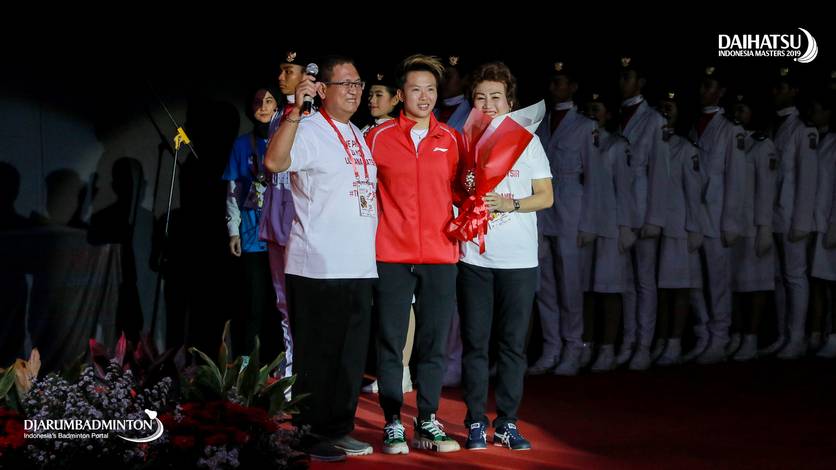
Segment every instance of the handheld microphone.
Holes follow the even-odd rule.
[[[303,99],[302,114],[303,116],[307,116],[311,114],[312,110],[313,102],[313,97],[305,94]],[[316,76],[319,71],[318,67],[316,63],[309,63],[306,68],[305,73],[308,75]]]

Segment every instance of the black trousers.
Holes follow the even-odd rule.
[[[475,422],[481,422],[487,425],[486,408],[489,378],[489,348],[492,326],[496,328],[495,334],[497,353],[497,376],[495,390],[497,417],[493,424],[495,428],[517,420],[517,413],[523,394],[523,382],[527,363],[525,351],[526,336],[532,311],[538,275],[538,268],[510,269],[490,269],[459,262],[458,288],[459,310],[463,348],[463,385],[464,399],[468,409],[465,421],[466,427]]]
[[[264,252],[242,253],[241,258],[244,285],[243,286],[245,297],[242,313],[236,326],[243,333],[240,346],[244,349],[237,351],[241,354],[250,354],[255,344],[255,336],[259,336],[260,348],[259,355],[263,363],[270,363],[284,348],[281,321],[281,315],[276,307],[276,295],[271,276],[268,253]]]
[[[457,267],[453,264],[429,264],[417,265],[377,262],[379,278],[375,288],[374,302],[379,314],[377,344],[377,374],[380,403],[387,421],[394,416],[400,416],[400,410],[403,403],[402,382],[403,371],[402,354],[408,329],[409,313],[413,292],[416,298],[415,318],[416,322],[412,360],[415,364],[419,418],[425,419],[437,411],[441,392],[447,341],[451,320],[456,308],[455,291]]]
[[[294,342],[294,371],[298,376],[292,391],[295,396],[304,393],[312,394],[299,402],[300,413],[294,416],[294,422],[297,426],[310,425],[312,433],[328,438],[342,437],[354,430],[354,418],[360,391],[369,338],[372,292],[375,279],[314,279],[287,274],[286,283],[289,315]]]

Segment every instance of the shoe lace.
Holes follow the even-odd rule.
[[[470,427],[470,439],[485,439],[486,435],[485,425],[484,427],[481,423],[473,423]]]
[[[430,420],[424,421],[421,424],[421,428],[426,431],[433,435],[434,438],[440,438],[447,437],[443,430],[444,426],[435,418],[431,418]]]
[[[515,424],[511,423],[505,424],[505,432],[500,435],[500,438],[505,444],[510,445],[511,440],[517,440],[522,439],[522,437],[517,429]]]
[[[397,422],[386,424],[385,429],[387,440],[403,440],[405,431],[403,425]]]

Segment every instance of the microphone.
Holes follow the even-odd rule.
[[[313,102],[313,96],[305,95],[303,99],[302,114],[303,116],[307,116],[311,114],[312,110]],[[309,63],[306,68],[305,72],[307,75],[311,75],[315,77],[319,71],[318,67],[316,63]]]

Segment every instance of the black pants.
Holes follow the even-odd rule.
[[[367,350],[370,324],[372,291],[375,279],[314,279],[287,274],[286,283],[289,315],[294,342],[294,371],[298,376],[292,392],[295,396],[304,393],[312,394],[299,402],[300,413],[294,416],[294,422],[297,426],[310,425],[312,433],[328,438],[342,437],[354,430],[354,418],[359,396]]]
[[[260,348],[259,356],[262,362],[267,363],[271,362],[284,348],[281,323],[281,315],[276,307],[276,294],[272,282],[268,253],[264,252],[242,253],[241,258],[243,273],[244,305],[237,326],[239,331],[243,332],[240,345],[243,349],[239,350],[239,354],[250,354],[254,346],[255,336],[259,336]]]
[[[408,329],[409,313],[413,292],[416,298],[415,318],[416,322],[413,357],[416,373],[414,377],[418,385],[417,404],[420,418],[425,419],[437,411],[441,392],[447,341],[451,321],[456,307],[455,290],[457,269],[455,264],[415,265],[377,262],[379,279],[376,285],[374,301],[379,314],[377,345],[377,360],[379,395],[380,403],[387,421],[394,416],[400,416],[400,410],[403,402],[402,381],[403,372],[402,355]]]
[[[524,376],[527,364],[525,352],[525,340],[533,306],[538,273],[537,268],[511,269],[490,269],[459,262],[458,290],[459,308],[463,346],[463,383],[464,399],[468,409],[465,421],[466,427],[475,422],[489,423],[485,414],[488,391],[489,373],[489,347],[492,325],[496,326],[497,366],[497,377],[495,389],[497,417],[493,424],[495,428],[516,420],[516,414],[522,398]]]

